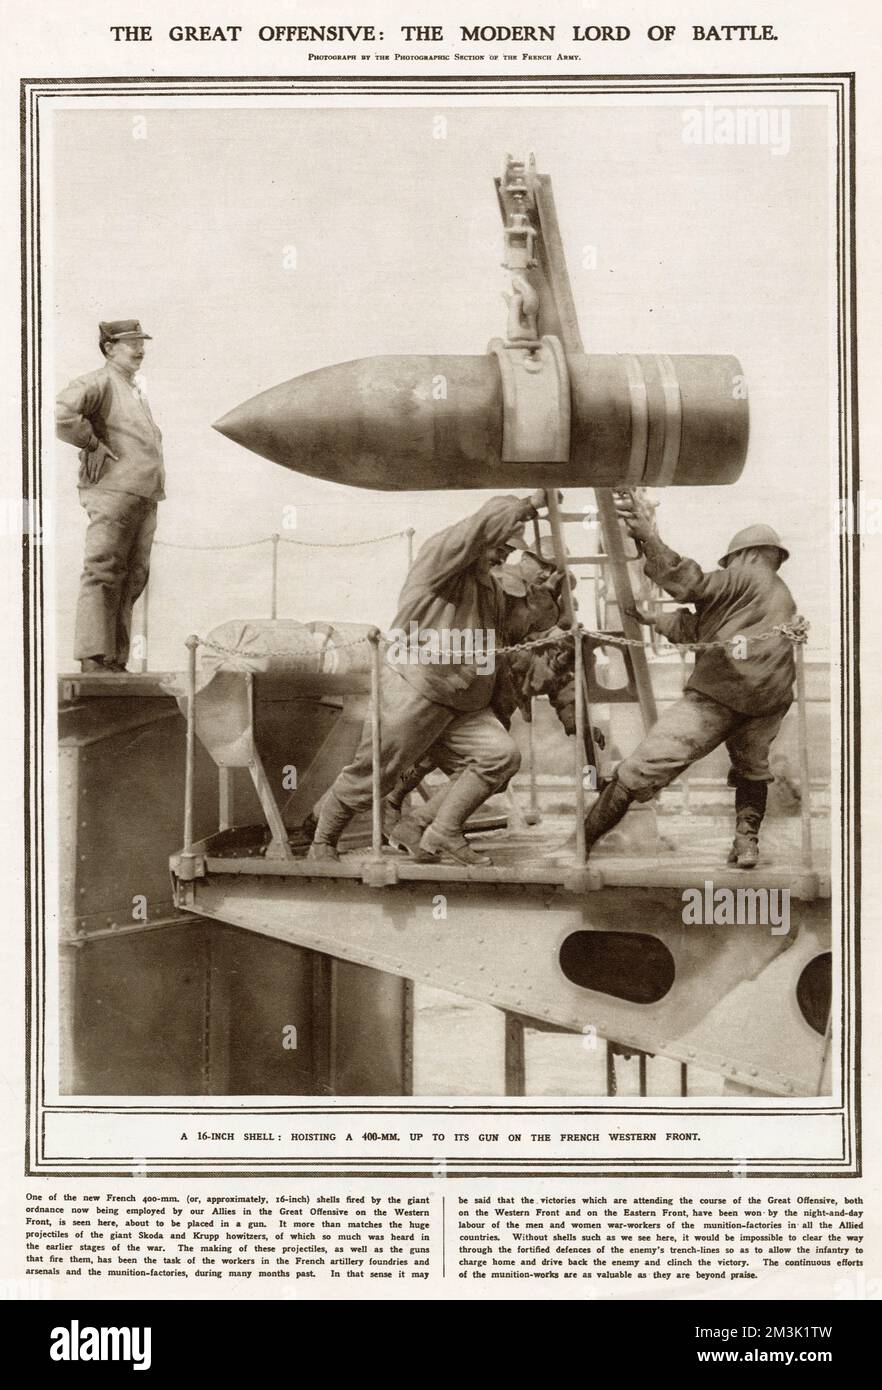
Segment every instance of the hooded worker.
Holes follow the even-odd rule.
[[[561,615],[557,596],[562,576],[548,560],[532,551],[523,551],[520,562],[495,564],[490,572],[502,588],[504,596],[504,630],[507,645],[525,643],[541,634],[560,631],[556,627]],[[383,833],[393,847],[405,850],[418,860],[430,858],[421,848],[422,836],[433,818],[433,799],[408,811],[405,806],[406,799],[439,764],[432,748],[417,765],[397,781],[382,803]],[[489,708],[506,730],[510,728],[512,715],[518,708],[526,719],[530,719],[530,698],[524,688],[531,662],[542,649],[527,647],[520,651],[496,654],[495,677]],[[472,850],[468,862],[490,864],[489,857],[482,860]],[[515,550],[510,537],[505,549]]]
[[[527,547],[522,527],[546,503],[543,490],[526,499],[506,495],[489,500],[472,516],[448,527],[424,543],[404,583],[381,678],[381,795],[387,796],[431,748],[433,762],[452,778],[422,809],[426,824],[418,846],[424,855],[442,855],[464,864],[488,863],[469,847],[462,830],[467,819],[493,792],[506,785],[521,763],[515,742],[489,707],[495,684],[495,648],[506,643],[506,594],[492,571],[515,549]],[[335,861],[339,837],[353,816],[371,805],[371,727],[368,719],[354,761],[344,768],[323,800],[309,858]]]
[[[693,607],[643,620],[675,643],[721,643],[699,653],[682,698],[666,710],[631,755],[625,758],[586,816],[586,849],[621,821],[632,801],[647,801],[692,764],[724,742],[731,761],[729,784],[735,788],[735,839],[727,862],[753,869],[758,862],[758,836],[765,812],[768,786],[773,779],[769,764],[770,749],[794,695],[795,663],[792,642],[772,629],[792,621],[797,611],[791,593],[777,572],[789,555],[773,528],[756,524],[736,533],[717,569],[706,573],[695,561],[682,557],[662,542],[657,532],[653,505],[640,495],[625,493],[617,495],[616,507],[643,556],[645,575],[677,600]]]

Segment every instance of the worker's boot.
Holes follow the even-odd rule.
[[[354,815],[353,811],[342,803],[331,788],[326,795],[322,804],[313,840],[307,855],[307,859],[319,861],[340,861],[337,845],[340,836]]]
[[[634,799],[633,793],[620,782],[617,778],[613,777],[606,785],[585,817],[585,845],[586,857],[596,842],[621,821]]]
[[[452,786],[452,781],[447,781],[432,794],[427,801],[422,802],[408,812],[402,812],[388,833],[389,842],[394,848],[406,851],[419,862],[433,861],[437,856],[423,847],[421,843],[424,832],[434,821]],[[456,773],[453,780],[460,775]]]
[[[431,763],[419,763],[399,778],[390,792],[383,800],[381,810],[382,833],[385,840],[394,848],[411,853],[415,857],[422,859],[430,857],[419,852],[419,841],[429,821],[416,819],[415,814],[404,810],[404,804],[409,794],[416,788],[431,769]]]
[[[103,657],[99,656],[87,658],[80,660],[81,673],[106,673],[110,668],[106,665]]]
[[[415,764],[405,773],[399,776],[394,785],[383,801],[384,810],[388,807],[390,813],[396,813],[400,815],[403,806],[409,794],[415,790],[434,767],[434,762],[429,759],[423,759]]]
[[[768,790],[768,783],[738,777],[734,778],[736,825],[734,840],[726,862],[744,869],[753,869],[759,861],[758,835],[765,814]]]
[[[492,862],[489,857],[476,853],[465,839],[463,828],[470,815],[492,794],[492,788],[470,767],[466,767],[438,796],[439,804],[436,815],[424,832],[420,841],[420,849],[432,855],[442,854],[461,864],[472,866],[489,866]],[[420,811],[421,817],[433,813],[434,796]]]

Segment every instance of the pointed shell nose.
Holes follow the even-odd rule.
[[[383,490],[403,490],[482,486],[476,479],[499,461],[501,410],[498,370],[490,357],[389,356],[346,362],[300,376],[251,398],[216,422],[214,428],[237,443],[277,463],[300,472],[348,484]]]

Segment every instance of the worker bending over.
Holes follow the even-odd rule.
[[[474,653],[487,654],[506,644],[506,594],[493,571],[515,549],[528,548],[522,525],[546,504],[543,490],[526,499],[506,495],[489,500],[472,516],[441,531],[422,546],[402,589],[393,629],[399,633],[418,635],[419,640],[402,653],[400,642],[393,660],[390,648],[381,675],[381,795],[387,796],[431,748],[433,762],[452,778],[422,809],[426,823],[418,846],[425,855],[441,854],[463,864],[487,863],[469,847],[462,830],[467,819],[490,795],[507,784],[520,765],[520,754],[513,739],[490,708],[496,676],[494,661],[478,660],[461,649],[452,660],[452,638],[472,633]],[[371,805],[372,739],[368,718],[354,761],[342,770],[322,802],[309,858],[336,860],[338,839],[353,816]],[[427,661],[425,638],[434,638],[442,658]]]

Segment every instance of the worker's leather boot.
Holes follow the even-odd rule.
[[[621,821],[634,799],[633,793],[620,782],[615,776],[606,786],[584,818],[586,857],[596,842]]]
[[[443,791],[435,818],[424,832],[420,841],[420,849],[432,855],[443,854],[461,864],[473,866],[489,866],[492,862],[489,857],[476,853],[465,839],[463,828],[468,818],[492,793],[492,789],[471,767],[467,767]],[[421,816],[431,813],[434,796],[420,811]]]
[[[91,657],[80,660],[81,673],[106,673],[110,668],[106,665],[103,657]]]
[[[423,833],[434,820],[445,800],[453,782],[448,781],[435,791],[426,802],[421,803],[410,811],[401,813],[388,832],[389,843],[396,849],[405,850],[415,859],[420,862],[427,862],[438,857],[421,846]]]
[[[383,801],[384,810],[388,807],[390,813],[400,814],[407,796],[416,789],[435,764],[430,760],[426,759],[418,762],[405,773],[401,775]]]
[[[736,824],[734,841],[726,863],[745,869],[753,869],[759,862],[758,835],[765,813],[768,790],[768,783],[736,777],[734,781]]]
[[[402,814],[395,821],[388,833],[388,842],[395,849],[405,851],[419,862],[426,862],[437,857],[421,848],[421,840],[427,826],[412,814]]]
[[[308,851],[307,859],[319,861],[340,861],[337,845],[340,836],[354,815],[353,811],[342,803],[331,788],[326,795],[322,804],[313,841]]]

